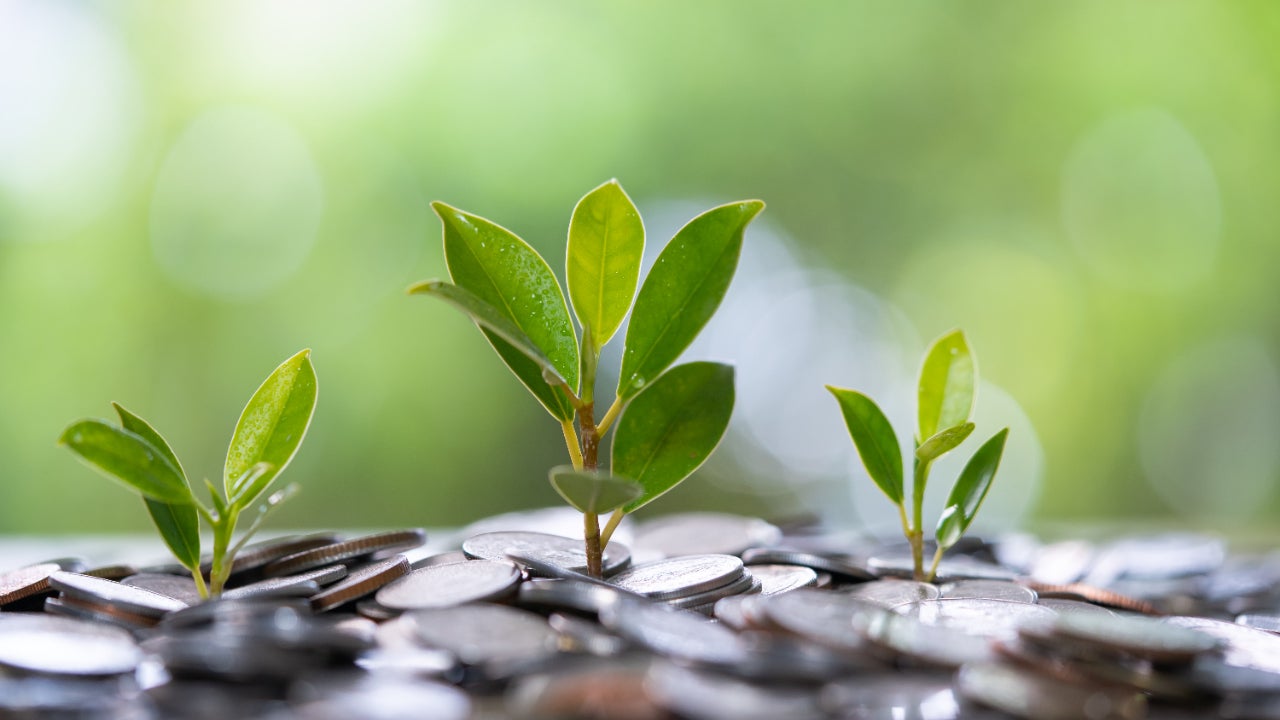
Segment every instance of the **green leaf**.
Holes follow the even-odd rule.
[[[746,226],[765,207],[761,201],[743,201],[714,208],[694,218],[678,232],[662,252],[639,291],[628,327],[617,395],[624,400],[635,396],[675,361],[694,339],[717,309],[735,272]]]
[[[159,533],[175,557],[183,566],[193,570],[198,568],[200,560],[199,518],[195,505],[191,502],[179,504],[167,503],[144,497],[144,503]],[[122,427],[146,440],[176,468],[186,484],[185,473],[176,455],[163,437],[147,422],[116,403],[112,404],[120,419]]]
[[[663,374],[629,404],[618,423],[612,447],[611,469],[616,474],[634,479],[644,488],[644,494],[625,505],[625,512],[632,512],[660,496],[688,477],[709,457],[724,435],[734,404],[734,371],[731,366],[709,362],[694,362],[676,366]]]
[[[578,343],[563,293],[549,266],[535,250],[511,232],[481,217],[436,202],[431,205],[442,221],[446,262],[453,282],[492,307],[523,332],[549,360],[559,376],[576,392],[578,388]],[[560,391],[547,388],[539,366],[491,331],[485,331],[486,336],[507,365],[555,417],[566,420],[572,417],[572,407]]]
[[[259,462],[252,466],[239,478],[232,483],[233,487],[239,488],[238,495],[234,495],[227,499],[226,507],[235,508],[245,508],[264,491],[276,474],[274,465],[267,462]]]
[[[959,446],[971,434],[975,427],[971,421],[940,431],[920,445],[916,450],[916,457],[925,462],[932,462]]]
[[[937,547],[944,550],[954,545],[969,528],[989,489],[1000,464],[1008,433],[1007,427],[988,440],[973,456],[966,465],[950,493],[936,528]]]
[[[115,427],[103,421],[90,419],[76,422],[66,428],[58,441],[65,445],[84,462],[103,474],[148,497],[163,502],[188,505],[194,502],[192,495],[180,472],[164,454],[140,436],[127,430]]]
[[[901,450],[891,424],[877,404],[864,394],[854,390],[826,386],[838,402],[850,435],[857,449],[863,464],[871,478],[894,504],[901,506],[904,498],[904,480]]]
[[[549,373],[559,381],[565,382],[546,356],[523,331],[493,307],[465,289],[440,280],[429,280],[410,286],[409,294],[425,295],[441,299],[466,313],[476,324],[505,341],[509,346],[537,364],[544,374]],[[545,380],[540,384],[547,385]]]
[[[273,371],[252,396],[241,414],[229,446],[224,471],[224,486],[227,498],[236,499],[231,508],[244,507],[251,503],[290,462],[306,434],[314,412],[317,396],[317,381],[308,349],[300,352],[285,361]],[[253,466],[265,462],[274,467],[262,474],[251,472]]]
[[[638,211],[616,180],[610,180],[584,196],[574,209],[570,224],[567,248],[567,284],[574,311],[585,333],[590,332],[596,349],[602,348],[616,332],[631,305],[637,287],[645,241],[645,230]]]
[[[643,495],[644,489],[639,483],[632,480],[600,471],[584,471],[576,470],[571,466],[558,466],[549,471],[549,479],[552,486],[565,501],[583,514],[605,514]]]
[[[921,368],[918,387],[918,440],[922,443],[944,429],[960,425],[968,421],[972,410],[976,380],[975,363],[962,331],[955,330],[937,339],[927,352]]]

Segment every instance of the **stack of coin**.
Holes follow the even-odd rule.
[[[740,558],[731,555],[705,554],[701,555],[683,555],[636,565],[610,578],[610,583],[623,590],[679,608],[710,614],[716,602],[732,595],[759,593],[763,584],[747,571]]]

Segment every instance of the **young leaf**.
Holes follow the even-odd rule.
[[[662,252],[639,291],[628,327],[617,396],[625,400],[635,396],[675,361],[694,339],[719,306],[735,271],[746,226],[765,207],[761,201],[744,201],[716,207],[694,218],[678,232]]]
[[[237,499],[233,506],[246,507],[289,463],[303,439],[311,422],[317,398],[317,381],[308,349],[300,352],[285,361],[273,371],[252,396],[240,416],[229,447],[224,470],[224,485],[227,499]],[[250,472],[252,467],[263,461],[273,466],[268,473],[260,475]],[[246,492],[246,485],[252,479],[257,491]]]
[[[999,466],[1009,429],[1005,428],[988,440],[973,456],[962,471],[947,500],[936,529],[936,540],[940,551],[950,548],[961,538],[971,524],[989,489]]]
[[[432,206],[442,221],[446,262],[453,282],[472,293],[503,315],[525,334],[545,355],[570,388],[576,391],[578,387],[578,344],[563,293],[549,266],[533,248],[511,232],[487,220],[435,201]],[[486,336],[510,368],[531,391],[536,385],[545,385],[540,368],[504,341],[487,331]],[[512,355],[520,356],[513,365]],[[556,416],[552,405],[547,408]]]
[[[445,301],[464,312],[481,328],[497,336],[538,365],[542,372],[545,386],[548,372],[554,380],[565,381],[543,352],[529,339],[527,335],[504,315],[472,293],[458,286],[438,280],[427,280],[409,287],[409,294],[429,295]]]
[[[729,422],[734,402],[734,371],[731,366],[709,362],[694,362],[676,366],[664,373],[629,404],[618,423],[612,447],[612,470],[619,475],[632,478],[643,486],[644,494],[624,506],[626,512],[632,512],[668,491],[695,471],[709,456],[721,440]]]
[[[974,423],[966,422],[966,423],[940,431],[928,439],[917,448],[915,454],[921,461],[932,462],[959,446],[971,434],[975,427]]]
[[[576,470],[571,466],[558,466],[549,471],[549,480],[553,487],[564,500],[580,512],[592,514],[604,514],[638,498],[644,491],[641,485],[633,480],[599,471],[584,471]]]
[[[81,420],[66,428],[58,441],[65,445],[84,462],[102,473],[149,498],[169,503],[190,505],[194,499],[180,472],[163,453],[137,434],[111,425],[101,420]]]
[[[242,477],[238,478],[232,483],[234,487],[239,488],[238,493],[227,499],[227,506],[233,508],[245,508],[264,491],[277,474],[275,466],[267,462],[259,462],[247,469]]]
[[[875,402],[865,395],[857,391],[827,386],[838,402],[850,435],[857,449],[863,464],[872,480],[897,505],[902,505],[904,497],[904,478],[901,451],[895,434],[887,418]]]
[[[189,569],[196,569],[200,561],[199,517],[195,506],[192,502],[181,504],[167,503],[144,497],[144,503],[157,529],[168,547],[181,564]],[[148,442],[171,462],[187,484],[185,474],[177,457],[163,437],[147,422],[116,403],[112,403],[124,429],[136,434]]]
[[[584,196],[574,209],[570,224],[567,248],[567,282],[573,309],[585,332],[589,332],[597,349],[603,347],[616,332],[631,305],[637,286],[645,240],[644,227],[638,211],[616,180],[610,180]]]
[[[973,406],[976,377],[975,363],[962,331],[955,330],[937,339],[927,352],[920,371],[918,390],[918,441],[923,443],[941,430],[960,425],[968,421]]]

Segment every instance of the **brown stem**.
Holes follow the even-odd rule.
[[[602,578],[602,553],[600,541],[598,514],[593,513],[584,513],[584,534],[588,566],[587,571],[588,575],[594,578]]]
[[[927,581],[923,565],[923,534],[922,530],[915,530],[910,537],[910,542],[913,559],[913,576],[916,581],[923,582]]]
[[[598,468],[598,458],[599,436],[594,420],[594,403],[586,403],[579,410],[579,420],[582,448],[583,470],[592,471]],[[591,577],[602,578],[602,551],[598,515],[594,513],[584,513],[584,528],[585,550],[587,557],[588,573]]]

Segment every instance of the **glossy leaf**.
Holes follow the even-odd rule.
[[[594,514],[608,513],[641,496],[645,490],[640,484],[632,480],[600,471],[586,471],[576,470],[571,466],[558,466],[549,471],[549,479],[552,486],[565,501],[580,512]]]
[[[99,420],[81,420],[66,428],[60,438],[60,443],[64,444],[84,462],[98,471],[147,497],[167,503],[192,504],[193,497],[180,472],[164,454],[139,435]]]
[[[744,201],[716,207],[696,217],[680,230],[661,253],[639,291],[628,327],[617,395],[624,400],[635,396],[672,364],[695,338],[717,309],[735,272],[746,226],[765,207],[761,201]]]
[[[627,504],[624,511],[632,512],[668,491],[694,472],[710,455],[723,437],[734,406],[734,371],[731,366],[708,362],[695,362],[675,366],[662,375],[628,405],[617,425],[612,447],[612,472],[636,480],[644,489],[643,495]]]
[[[195,506],[192,502],[179,504],[167,503],[145,497],[143,501],[159,533],[175,557],[184,566],[190,569],[197,568],[200,561],[199,517]],[[185,474],[177,457],[163,437],[147,422],[116,403],[112,403],[123,428],[138,435],[148,442],[171,462],[187,484]]]
[[[470,292],[492,307],[519,328],[550,361],[558,374],[574,391],[578,389],[578,343],[563,293],[549,266],[535,250],[511,232],[481,217],[436,202],[431,205],[442,220],[446,263],[454,284]],[[563,394],[546,387],[540,367],[506,341],[486,330],[486,336],[507,365],[555,417],[563,419],[572,418],[572,408]]]
[[[259,462],[247,469],[243,475],[231,483],[234,487],[239,488],[239,494],[228,498],[226,507],[237,508],[245,508],[264,491],[276,474],[276,468],[273,464],[266,462]]]
[[[868,475],[894,504],[902,505],[904,497],[904,477],[901,450],[891,424],[883,412],[873,400],[859,391],[827,386],[838,402],[848,430]]]
[[[585,334],[590,333],[595,348],[600,349],[613,337],[630,307],[636,291],[645,241],[645,231],[639,212],[616,180],[610,180],[584,196],[574,209],[570,223],[567,248],[567,284],[574,311]]]
[[[971,422],[967,422],[961,425],[952,427],[940,431],[920,445],[916,450],[915,454],[921,461],[932,462],[959,446],[971,434],[976,426]]]
[[[1008,433],[1007,427],[988,440],[973,456],[962,471],[947,500],[936,529],[936,539],[939,549],[950,548],[960,539],[970,526],[989,490],[1000,463]]]
[[[955,330],[937,339],[927,352],[921,368],[918,387],[918,440],[922,443],[942,430],[968,422],[973,407],[976,378],[975,363],[962,331]]]
[[[235,498],[235,507],[244,507],[251,503],[289,463],[303,440],[311,422],[317,400],[317,380],[310,358],[310,350],[303,350],[285,361],[273,371],[252,396],[240,416],[229,447],[224,470],[224,485],[228,500]],[[272,466],[268,472],[258,474],[250,470],[260,463],[268,463]]]
[[[564,381],[545,354],[537,347],[527,335],[504,315],[472,293],[458,286],[439,280],[429,280],[411,286],[407,292],[439,298],[461,310],[483,329],[493,334],[538,365],[544,377],[542,384],[547,384],[546,376],[549,372],[554,379]]]

